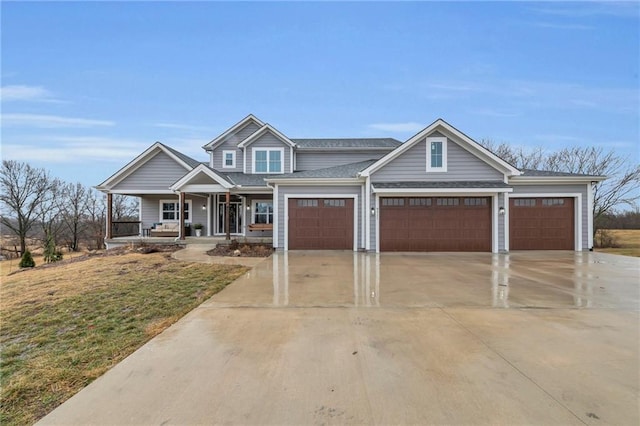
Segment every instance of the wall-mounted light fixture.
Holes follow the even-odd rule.
[[[498,211],[499,215],[501,215],[501,216],[505,215],[505,209],[504,207],[500,207]]]
[[[247,211],[250,211],[251,210],[251,206],[249,205],[247,205],[246,208]]]
[[[375,216],[376,212],[376,211],[375,207],[372,207],[370,212],[371,214],[371,216]]]
[[[206,210],[206,204],[202,204],[202,210]]]

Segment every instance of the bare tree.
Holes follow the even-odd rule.
[[[125,195],[118,194],[114,194],[112,201],[112,209],[113,219],[117,221],[122,220],[130,220],[138,218],[138,214],[139,200],[137,197],[133,197]]]
[[[2,203],[3,213],[1,220],[2,225],[11,230],[19,238],[21,254],[26,250],[26,238],[38,218],[37,213],[41,203],[50,194],[52,181],[49,175],[44,169],[34,168],[27,164],[10,160],[3,160],[0,172],[0,202]]]
[[[103,248],[106,226],[106,209],[105,196],[100,192],[92,190],[89,193],[85,213],[86,211],[86,228],[84,234],[88,236],[88,240],[93,242],[91,245],[95,244],[95,248]]]
[[[40,237],[44,245],[51,242],[59,239],[63,226],[61,219],[61,203],[63,182],[57,179],[50,180],[49,190],[45,196],[41,199],[36,209],[36,214],[41,226],[42,233]]]
[[[89,225],[88,209],[92,201],[90,191],[80,183],[74,184],[70,183],[63,186],[59,206],[61,213],[61,220],[64,226],[68,246],[71,251],[79,251],[79,242],[82,235]]]
[[[614,150],[606,151],[598,147],[574,147],[564,148],[558,151],[547,153],[541,148],[525,149],[521,148],[515,149],[504,143],[497,144],[489,140],[482,140],[481,143],[490,150],[519,169],[531,169],[582,174],[598,176],[607,176],[607,180],[595,184],[593,190],[593,212],[594,222],[604,214],[611,211],[615,208],[625,205],[634,207],[640,198],[638,190],[640,183],[640,164],[630,164],[627,159],[616,154]]]

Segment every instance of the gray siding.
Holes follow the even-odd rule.
[[[260,128],[253,122],[248,124],[236,132],[231,134],[212,151],[213,161],[211,165],[214,169],[223,170],[223,151],[228,150],[236,150],[236,168],[226,168],[225,171],[236,172],[243,172],[242,151],[236,146]]]
[[[578,193],[582,195],[582,206],[580,206],[582,214],[582,250],[589,250],[589,242],[588,217],[591,213],[589,209],[587,198],[587,184],[559,185],[554,185],[549,184],[545,185],[514,185],[513,191],[510,195],[511,198],[517,197],[520,194],[528,193],[533,194],[540,194],[541,197],[545,194],[570,193]]]
[[[463,148],[449,138],[447,142],[447,172],[441,173],[426,172],[427,152],[426,139],[423,139],[379,170],[372,174],[372,182],[417,181],[441,181],[450,180],[454,181],[503,180],[503,174]]]
[[[151,228],[154,223],[161,222],[160,217],[160,200],[174,200],[177,202],[179,199],[177,195],[165,194],[167,195],[145,195],[140,197],[141,207],[141,220],[143,228]],[[205,226],[202,231],[202,235],[207,235],[207,210],[202,209],[202,205],[207,203],[207,198],[190,194],[186,194],[186,201],[191,200],[192,212],[192,216],[189,222],[193,224],[200,223]],[[192,230],[192,235],[196,234]]]
[[[290,165],[291,153],[290,147],[272,134],[268,132],[261,136],[248,146],[244,148],[246,155],[246,173],[251,174],[253,173],[252,166],[253,168],[252,151],[256,148],[284,148],[283,167],[284,174],[292,172]]]
[[[160,152],[112,188],[115,190],[168,190],[170,186],[189,172],[164,152]]]
[[[308,195],[316,195],[320,198],[324,197],[324,194],[357,195],[355,207],[357,210],[357,249],[364,248],[361,223],[363,204],[361,189],[361,185],[352,185],[350,186],[282,186],[278,186],[278,242],[276,248],[284,248],[284,235],[285,224],[287,220],[284,215],[285,199],[285,195],[297,195],[301,194]]]
[[[314,170],[342,165],[380,158],[387,154],[390,151],[385,151],[371,150],[373,151],[359,152],[312,152],[298,151],[296,154],[296,171]]]

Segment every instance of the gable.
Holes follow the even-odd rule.
[[[170,186],[176,181],[186,174],[188,170],[176,162],[176,161],[163,151],[158,151],[156,154],[135,170],[112,187],[111,190],[164,190],[168,191]]]
[[[245,173],[253,173],[253,158],[255,150],[264,149],[281,149],[283,154],[282,165],[283,173],[291,173],[293,170],[293,148],[281,139],[282,138],[268,130],[251,140],[249,145],[244,148]]]
[[[225,142],[229,142],[232,144],[236,145],[260,128],[265,124],[254,116],[250,114],[207,144],[202,147],[206,150],[211,150],[215,148],[219,145]]]
[[[433,131],[418,140],[410,147],[371,174],[372,182],[424,181],[454,181],[503,180],[504,174],[464,148],[444,132],[440,131]],[[446,137],[447,151],[447,172],[427,172],[427,137]]]

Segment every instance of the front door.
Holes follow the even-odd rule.
[[[229,215],[230,233],[233,234],[242,234],[242,215],[243,211],[242,206],[242,200],[237,196],[231,196],[230,201]],[[218,214],[217,233],[222,234],[226,233],[225,226],[226,209],[225,196],[220,196],[218,202]]]

